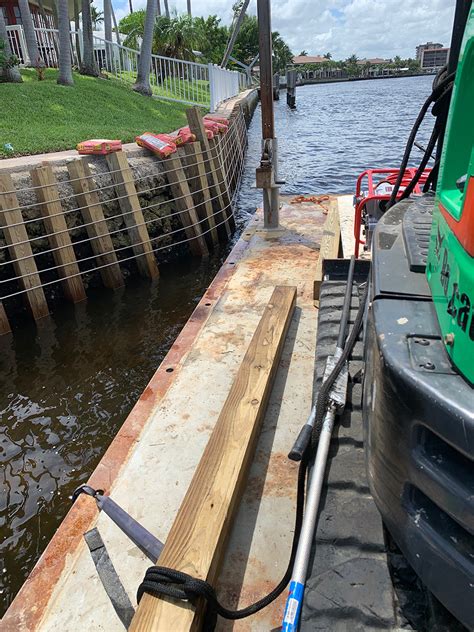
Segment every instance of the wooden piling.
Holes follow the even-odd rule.
[[[195,207],[193,199],[179,155],[175,152],[163,160],[165,166],[167,178],[171,188],[176,206],[188,240],[190,249],[193,255],[200,256],[207,256],[209,252],[203,233],[199,217]]]
[[[86,300],[86,295],[75,253],[71,240],[60,200],[60,196],[56,179],[50,165],[44,165],[35,168],[30,171],[33,184],[36,188],[36,194],[40,207],[49,243],[53,251],[53,255],[66,297],[74,303]]]
[[[199,218],[205,220],[204,225],[207,231],[206,240],[209,245],[217,246],[219,242],[218,234],[215,224],[214,213],[211,198],[201,147],[199,142],[194,142],[185,144],[182,149],[184,156],[184,161],[185,171],[188,178],[189,187],[191,191]]]
[[[4,308],[3,304],[0,300],[0,336],[6,334],[11,333],[11,330],[7,315]]]
[[[126,155],[122,150],[107,155],[106,158],[119,200],[118,201],[123,214],[124,222],[127,227],[133,251],[137,257],[136,262],[141,275],[146,277],[155,278],[160,274],[146,225],[133,179],[133,174],[127,160]]]
[[[49,311],[29,239],[17,198],[14,188],[13,180],[9,174],[2,174],[0,178],[0,223],[8,248],[16,275],[20,286],[25,290],[24,298],[35,320],[40,319],[48,315]],[[0,319],[4,322],[1,330],[5,329],[6,315]]]
[[[187,118],[190,129],[200,143],[211,189],[211,195],[214,199],[216,208],[221,212],[217,215],[218,223],[222,223],[224,230],[219,232],[224,233],[226,239],[230,238],[232,233],[227,214],[227,210],[231,210],[231,201],[226,188],[222,171],[212,152],[204,127],[201,114],[198,107],[191,107],[186,112]]]
[[[86,226],[87,233],[90,239],[91,248],[96,256],[97,267],[104,266],[99,271],[103,282],[106,287],[114,289],[125,285],[107,225],[94,181],[86,158],[75,160],[67,164],[72,187],[76,195],[76,199]]]

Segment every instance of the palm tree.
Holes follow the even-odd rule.
[[[79,0],[74,0],[74,16],[75,38],[75,48],[78,64],[79,66],[81,63],[81,49],[79,33],[80,29],[79,12]]]
[[[100,11],[93,5],[90,6],[91,19],[93,28],[93,30],[98,30],[97,26],[103,22],[104,22],[105,10],[105,1],[104,4],[104,11]]]
[[[162,15],[161,10],[161,4],[160,0],[157,0],[157,16],[160,17]]]
[[[93,33],[91,15],[91,9],[90,0],[82,0],[81,4],[82,10],[83,43],[83,49],[82,62],[80,68],[80,73],[84,75],[94,76],[98,76],[98,70],[94,55],[93,46]]]
[[[29,6],[28,0],[18,0],[18,5],[22,21],[28,53],[30,60],[30,65],[34,67],[44,66],[44,62],[41,59],[37,43],[34,25]]]
[[[299,54],[299,56],[303,56],[304,57],[308,56],[308,52],[306,50],[302,50]]]
[[[119,29],[115,13],[112,2],[110,2],[110,4],[112,19],[117,43],[120,47],[121,41]]]
[[[106,67],[109,72],[112,68],[112,47],[110,43],[112,40],[112,14],[111,0],[104,0],[103,9],[103,18],[105,35],[106,45]]]
[[[129,0],[129,5],[130,13],[133,13],[133,7],[132,0]]]
[[[137,77],[136,82],[133,87],[133,90],[147,96],[152,96],[152,90],[150,84],[150,71],[152,50],[157,4],[156,6],[156,0],[147,0],[146,13],[143,38],[141,46],[138,64]]]
[[[165,14],[168,19],[170,18],[170,14],[168,0],[164,0]]]
[[[154,50],[159,54],[168,57],[181,60],[194,60],[195,56],[193,50],[198,44],[196,31],[194,27],[193,20],[187,15],[182,15],[169,19],[163,16],[156,23],[154,34]]]
[[[3,11],[0,9],[0,44],[2,45],[0,48],[0,57],[2,53],[9,60],[13,58],[5,23]],[[0,76],[4,81],[9,82],[20,83],[23,81],[17,66],[12,66],[11,64],[7,64],[5,68],[0,69]]]
[[[58,0],[58,15],[59,37],[59,75],[57,81],[58,84],[68,86],[74,85],[72,73],[71,51],[70,44],[70,30],[69,13],[68,0]]]
[[[332,54],[329,52],[327,52],[323,57],[328,60],[331,60],[332,58]]]
[[[190,17],[192,16],[191,7],[191,0],[187,0],[187,13]]]

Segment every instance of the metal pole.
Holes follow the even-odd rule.
[[[278,212],[279,208],[279,190],[276,184],[277,178],[277,146],[274,129],[273,90],[271,21],[270,0],[257,0],[257,8],[259,31],[260,89],[262,124],[262,158],[260,168],[261,177],[259,181],[259,169],[257,169],[257,186],[263,189],[264,228],[277,228],[279,224]]]
[[[289,596],[285,611],[282,628],[282,632],[296,632],[298,629],[308,565],[310,557],[312,541],[317,519],[319,505],[328,454],[336,412],[332,409],[327,412],[324,418],[322,429],[320,434],[315,462],[310,476],[309,487],[306,501],[305,510],[300,539],[294,564]]]
[[[229,40],[221,63],[221,67],[225,68],[228,62],[230,57],[236,40],[243,22],[250,0],[244,0],[244,1],[239,14],[235,21],[235,25],[232,32]]]

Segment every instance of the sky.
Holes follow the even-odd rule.
[[[311,55],[331,53],[335,59],[343,59],[354,53],[360,58],[382,57],[391,58],[397,55],[403,58],[414,57],[416,45],[428,41],[439,42],[449,47],[455,0],[272,0],[272,30],[278,30],[295,54],[305,50]],[[191,0],[194,16],[216,14],[227,24],[231,21],[233,0]],[[112,0],[118,19],[128,13],[128,0]],[[170,10],[176,9],[180,13],[186,11],[186,0],[169,0]],[[134,9],[144,8],[147,0],[132,0]],[[256,14],[256,0],[251,0],[248,13]],[[100,7],[102,0],[96,0],[95,4]]]

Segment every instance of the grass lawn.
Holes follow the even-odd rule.
[[[156,85],[156,77],[150,73],[150,83],[154,95],[158,96],[175,98],[178,97],[193,102],[197,102],[204,105],[210,103],[210,90],[209,81],[205,80],[196,80],[192,82],[188,80],[178,77],[167,77],[160,83]],[[121,79],[131,84],[135,82],[136,73],[127,71],[123,71],[119,74]]]
[[[190,106],[145,97],[133,92],[129,86],[114,79],[100,79],[74,74],[74,87],[59,86],[56,82],[58,70],[47,68],[45,81],[37,82],[35,69],[22,69],[21,73],[24,80],[22,84],[0,84],[0,158],[21,155],[73,149],[79,141],[94,138],[120,139],[124,142],[133,141],[136,135],[146,131],[161,133],[170,132],[186,124],[185,109]],[[4,149],[5,142],[13,145],[13,153]]]

